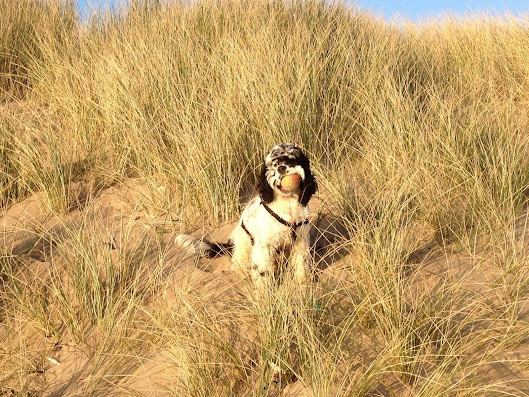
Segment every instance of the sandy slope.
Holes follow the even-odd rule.
[[[49,335],[27,312],[16,310],[11,324],[19,332],[16,338],[5,329],[0,332],[2,343],[12,344],[5,350],[13,357],[2,360],[2,371],[8,372],[24,368],[32,396],[84,396],[86,390],[95,390],[97,395],[142,395],[142,396],[178,395],[190,386],[186,384],[191,356],[176,343],[182,335],[172,335],[171,324],[179,323],[180,329],[196,332],[208,343],[202,328],[194,330],[194,322],[209,321],[225,341],[215,339],[211,343],[229,342],[240,353],[240,359],[246,368],[251,368],[255,347],[259,337],[255,317],[249,309],[253,304],[250,284],[232,269],[226,258],[198,262],[192,257],[186,257],[171,241],[182,225],[154,211],[160,193],[153,194],[141,180],[106,189],[64,217],[50,216],[43,205],[43,197],[37,194],[8,209],[0,220],[2,242],[19,267],[20,279],[38,289],[38,283],[44,283],[52,267],[60,273],[67,266],[68,256],[64,249],[82,228],[94,231],[93,237],[100,250],[116,258],[128,251],[138,253],[137,262],[145,274],[155,274],[157,279],[150,298],[145,300],[135,315],[135,321],[117,330],[106,329],[104,324],[85,324],[82,337],[57,324],[60,317],[54,319],[58,332]],[[426,244],[410,258],[410,265],[420,267],[410,284],[410,296],[420,300],[421,295],[433,290],[443,283],[465,280],[458,286],[468,294],[492,301],[502,299],[502,291],[493,286],[499,275],[498,269],[488,258],[478,262],[475,257],[443,251],[436,244]],[[524,395],[529,392],[529,371],[519,364],[529,356],[527,344],[507,344],[487,358],[475,373],[475,382],[508,382],[517,391],[513,395]],[[325,207],[322,202],[316,203],[314,223],[319,231],[314,231],[313,242],[320,255],[332,249],[332,244],[344,232],[335,221],[322,215]],[[327,285],[340,285],[352,274],[343,272],[343,264],[355,259],[338,250],[320,262],[320,280]],[[383,343],[380,335],[367,335],[349,342],[359,369],[375,358],[379,344]],[[393,380],[383,380],[369,395],[390,395],[388,389],[399,390],[399,395],[413,395],[407,387]],[[283,391],[284,396],[309,396],[309,392],[299,381],[289,385]],[[234,224],[229,224],[211,232],[212,239],[225,240]],[[237,385],[237,378],[232,379],[231,389],[239,395],[252,395],[247,385]],[[329,310],[335,310],[339,319],[341,289],[337,288]],[[9,395],[11,390],[17,391],[12,380],[9,385],[0,386],[0,395]],[[520,316],[527,322],[528,308],[522,309]],[[519,225],[519,234],[525,231],[525,222],[521,220]],[[188,316],[189,323],[181,328],[182,317]],[[121,339],[113,339],[117,332]],[[279,391],[270,390],[270,396]]]

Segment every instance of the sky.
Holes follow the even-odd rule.
[[[372,10],[377,15],[383,16],[385,19],[390,20],[397,16],[406,17],[411,19],[417,21],[436,16],[443,13],[462,14],[473,12],[486,13],[496,15],[501,15],[507,13],[511,13],[517,15],[520,13],[529,13],[529,0],[420,0],[350,0],[350,4],[356,3],[361,9]],[[107,5],[117,4],[120,0],[77,0],[84,15],[87,9],[87,4],[97,7],[96,8]]]
[[[404,16],[416,21],[439,15],[445,13],[464,15],[472,12],[496,15],[504,15],[508,13],[516,15],[520,13],[529,13],[529,1],[525,0],[420,0],[358,0],[357,3],[362,9],[372,9],[376,14],[381,15],[386,19],[391,19],[395,16]]]

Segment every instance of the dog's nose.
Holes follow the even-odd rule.
[[[287,167],[284,165],[280,165],[280,167],[279,165],[277,169],[278,171],[278,172],[282,174],[286,172]]]

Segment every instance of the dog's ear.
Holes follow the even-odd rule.
[[[266,204],[271,203],[274,199],[274,192],[272,188],[269,184],[266,177],[267,166],[263,163],[261,171],[258,180],[257,186],[257,190],[262,201]]]
[[[310,200],[312,196],[316,192],[318,188],[316,180],[310,169],[310,163],[307,157],[302,153],[300,160],[300,164],[303,168],[305,172],[305,177],[300,187],[301,191],[299,197],[299,201],[301,205],[306,206]]]

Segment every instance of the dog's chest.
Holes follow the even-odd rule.
[[[292,228],[289,228],[284,226],[278,230],[270,235],[269,240],[269,248],[273,251],[277,252],[290,253],[291,248],[294,242],[294,238],[295,233]]]
[[[250,203],[242,217],[243,222],[256,240],[267,246],[270,250],[275,251],[289,252],[301,227],[291,227],[287,226],[276,219],[265,208],[258,199]],[[308,215],[308,209],[299,205],[297,201],[293,202],[284,201],[286,202],[276,202],[269,204],[270,209],[285,221],[294,225],[307,219]]]

